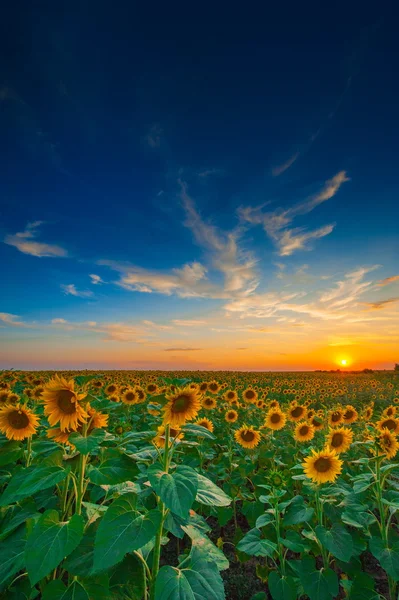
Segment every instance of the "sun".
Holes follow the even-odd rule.
[[[340,364],[343,366],[347,366],[348,362],[347,359],[341,359]]]
[[[351,358],[347,356],[336,357],[336,364],[337,364],[341,367],[345,367],[343,368],[350,366],[352,362]]]

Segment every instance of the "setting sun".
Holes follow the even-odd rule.
[[[348,365],[347,364],[347,360],[346,359],[342,359],[341,361],[341,365],[344,366]]]

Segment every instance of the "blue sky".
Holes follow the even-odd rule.
[[[0,310],[1,367],[176,368],[327,368],[345,354],[355,366],[390,367],[398,340],[399,260],[397,155],[398,41],[391,13],[370,3],[329,13],[324,8],[261,8],[236,13],[223,7],[197,13],[170,7],[140,12],[134,5],[110,10],[108,3],[86,3],[62,9],[50,3],[40,11],[30,6],[21,14],[10,6],[3,24],[0,93],[1,158],[3,171],[0,183],[0,254],[3,287]]]

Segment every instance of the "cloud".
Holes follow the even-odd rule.
[[[88,290],[78,290],[74,284],[61,284],[61,286],[60,286],[63,291],[65,295],[71,295],[76,297],[87,298],[93,296],[93,292],[92,292]]]
[[[307,198],[304,202],[298,203],[287,209],[279,209],[269,212],[262,212],[266,204],[256,207],[240,207],[238,213],[242,221],[255,225],[262,225],[266,233],[276,246],[280,256],[288,256],[299,250],[303,250],[311,248],[309,244],[312,240],[319,239],[329,234],[333,231],[335,225],[331,224],[323,226],[315,230],[309,232],[304,228],[288,228],[296,217],[306,215],[319,205],[331,198],[337,193],[343,183],[349,180],[345,171],[339,171],[334,177],[327,181],[319,192]]]
[[[258,281],[255,269],[257,261],[250,252],[242,250],[239,246],[239,239],[242,233],[241,228],[230,232],[223,232],[214,225],[205,222],[197,210],[193,199],[189,196],[186,183],[179,179],[181,201],[186,215],[185,226],[191,230],[198,245],[202,247],[209,253],[212,267],[224,275],[224,290],[228,292],[238,292],[244,290],[247,294],[257,288]]]
[[[388,277],[384,279],[379,281],[377,284],[379,286],[385,286],[393,283],[399,281],[399,275],[395,275],[395,276]]]
[[[145,141],[149,147],[155,149],[160,148],[162,141],[162,137],[163,131],[161,127],[157,124],[153,124],[148,132],[145,137]]]
[[[189,263],[180,268],[175,268],[168,272],[165,272],[142,268],[127,264],[113,261],[101,260],[99,264],[109,267],[116,271],[121,273],[121,278],[115,283],[127,290],[149,293],[155,292],[167,295],[175,294],[181,297],[212,297],[218,293],[218,288],[209,282],[206,275],[207,270],[201,263],[197,262]]]
[[[52,325],[53,324],[66,324],[68,321],[62,318],[55,318],[51,320]]]
[[[105,283],[99,275],[94,274],[90,274],[89,276],[91,279],[91,283],[95,285]]]
[[[382,309],[391,304],[397,303],[399,301],[399,297],[392,297],[394,298],[390,298],[373,302],[368,302],[364,304],[373,310],[378,310]]]
[[[68,254],[66,250],[60,246],[34,241],[34,239],[38,234],[37,228],[44,222],[39,221],[28,223],[23,232],[19,232],[13,235],[7,235],[4,240],[4,243],[15,247],[22,253],[38,257],[66,257]]]
[[[162,331],[167,331],[173,329],[173,327],[168,325],[164,325],[158,324],[152,321],[148,320],[144,320],[142,321],[143,325],[144,325],[151,328],[152,329]]]
[[[201,348],[192,348],[188,347],[184,348],[180,348],[176,347],[178,348],[167,348],[163,350],[166,352],[186,352],[199,351],[203,349]]]
[[[206,321],[201,320],[197,320],[191,319],[193,320],[187,319],[175,319],[171,321],[176,325],[178,326],[189,327],[194,327],[199,326],[206,325]]]
[[[297,152],[291,156],[287,161],[280,165],[273,168],[272,169],[272,175],[275,177],[279,176],[292,166],[296,160],[297,160],[301,153]]]
[[[0,312],[0,322],[4,323],[4,325],[6,325],[16,327],[29,327],[29,324],[26,323],[22,321],[18,320],[20,318],[16,315],[2,312],[1,314]]]

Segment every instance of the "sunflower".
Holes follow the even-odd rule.
[[[214,394],[218,393],[220,386],[218,382],[216,381],[212,381],[208,383],[208,391],[209,391]]]
[[[149,383],[146,388],[148,394],[149,393],[151,395],[155,395],[158,390],[158,386],[154,383]]]
[[[20,400],[20,396],[17,394],[13,392],[10,392],[8,398],[8,403],[14,404],[19,402]]]
[[[353,438],[353,433],[350,429],[344,428],[340,428],[338,429],[330,429],[329,433],[326,439],[326,447],[335,452],[339,454],[348,450],[352,442]]]
[[[118,386],[114,383],[110,383],[105,389],[105,392],[107,396],[112,396],[116,394],[118,390]]]
[[[122,395],[122,399],[121,397],[122,403],[123,403],[127,405],[133,405],[138,403],[138,396],[135,390],[131,388],[128,388]]]
[[[373,415],[373,408],[370,406],[366,408],[363,414],[363,416],[364,420],[368,421],[371,420],[371,419]]]
[[[211,410],[215,408],[217,403],[215,399],[208,396],[204,398],[202,402],[202,407],[206,409],[207,410]]]
[[[314,427],[310,424],[306,423],[298,423],[295,428],[294,437],[296,441],[303,442],[309,441],[314,438],[315,431]]]
[[[96,410],[89,406],[88,405],[87,410],[89,416],[90,422],[88,430],[89,432],[96,428],[105,428],[108,424],[108,420],[109,416]]]
[[[224,400],[230,403],[238,398],[237,392],[233,390],[227,390],[224,394],[223,396]]]
[[[204,417],[195,421],[195,425],[199,425],[207,429],[208,431],[213,432],[214,428],[212,421]]]
[[[63,431],[58,427],[54,428],[51,428],[47,430],[47,437],[59,443],[66,444],[72,447],[75,447],[69,442],[69,438],[70,432],[68,431]]]
[[[115,394],[113,395],[107,397],[109,398],[107,398],[109,401],[117,403],[120,402],[120,399],[119,395]]]
[[[225,421],[232,423],[238,420],[238,413],[234,410],[230,410],[225,413]]]
[[[157,434],[152,441],[157,447],[161,448],[165,448],[165,427],[166,426],[162,425],[158,427]],[[175,438],[180,441],[184,436],[179,427],[170,427],[169,432],[170,444]]]
[[[285,425],[286,421],[286,416],[279,408],[269,409],[265,419],[264,426],[270,429],[274,430],[278,430],[282,429]]]
[[[259,431],[256,431],[253,427],[249,427],[245,425],[235,432],[235,440],[244,448],[248,449],[252,449],[256,447],[259,443],[261,438]]]
[[[193,390],[187,386],[183,388],[178,388],[172,393],[166,395],[168,402],[163,408],[164,414],[163,423],[172,425],[173,426],[181,426],[187,421],[193,420],[197,415],[201,407],[201,395],[195,390]]]
[[[382,414],[383,417],[395,417],[397,411],[397,407],[392,405],[391,405],[384,409],[384,410]]]
[[[7,405],[0,409],[0,431],[10,440],[22,440],[31,436],[36,433],[36,429],[40,419],[29,409],[25,406],[20,404],[9,406]]]
[[[338,425],[342,423],[343,419],[343,414],[342,410],[338,409],[337,409],[330,412],[328,418],[329,425],[333,427]]]
[[[199,387],[199,390],[203,393],[207,391],[208,383],[206,382],[202,382]]]
[[[280,406],[279,402],[276,400],[272,400],[269,405],[269,407],[270,409],[279,408]]]
[[[312,455],[307,457],[302,464],[305,475],[315,483],[320,484],[330,482],[334,482],[337,476],[341,473],[343,461],[339,459],[335,452],[325,448],[324,450],[318,451],[312,450]]]
[[[290,421],[297,422],[305,418],[306,413],[306,409],[305,407],[300,405],[294,404],[288,411],[288,417]]]
[[[145,401],[147,396],[147,395],[143,388],[139,386],[136,386],[135,389],[136,394],[137,392],[138,399],[138,403],[141,403]]]
[[[255,390],[251,388],[248,388],[244,390],[242,395],[245,402],[248,403],[255,403],[258,398],[258,394]]]
[[[399,419],[393,418],[395,417],[392,417],[388,418],[382,419],[376,422],[376,427],[381,433],[383,429],[387,429],[392,433],[396,435],[399,434]]]
[[[384,453],[389,460],[395,457],[397,453],[399,448],[399,444],[395,436],[386,428],[381,431],[381,432],[377,439],[377,443],[380,448]]]
[[[310,423],[314,428],[316,431],[320,430],[324,428],[324,423],[322,417],[319,415],[315,415],[310,419]]]
[[[79,394],[74,390],[74,380],[67,381],[64,377],[57,375],[45,385],[42,397],[45,404],[44,413],[48,418],[49,423],[52,427],[59,422],[62,431],[69,430],[77,430],[79,424],[84,422],[89,415],[79,402],[86,397],[85,393]]]
[[[103,382],[100,380],[95,380],[90,384],[94,387],[98,389],[99,389],[103,386]]]
[[[357,421],[358,417],[358,413],[356,409],[351,405],[347,405],[343,414],[343,422],[346,424],[351,424]]]

